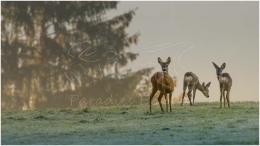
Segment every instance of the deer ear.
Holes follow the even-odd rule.
[[[212,61],[214,68],[215,66],[215,70],[216,69],[220,68],[213,62]]]
[[[170,56],[169,58],[168,56],[166,63],[169,64],[170,64],[171,60]]]
[[[204,88],[205,85],[203,81],[202,85]]]
[[[208,88],[210,86],[211,82],[210,82],[204,87]]]
[[[162,60],[159,56],[158,58],[158,63],[161,64],[162,64]]]
[[[226,65],[224,62],[221,66],[222,71],[225,67]]]

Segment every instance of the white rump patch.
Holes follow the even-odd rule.
[[[187,81],[191,81],[192,80],[192,76],[186,76],[185,79]]]

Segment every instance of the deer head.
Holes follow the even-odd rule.
[[[209,98],[209,90],[208,89],[211,83],[210,81],[206,86],[203,81],[202,86],[202,93],[203,93],[205,97]]]
[[[169,56],[166,61],[167,62],[163,62],[161,58],[159,56],[158,59],[158,63],[161,65],[162,69],[163,72],[167,72],[168,70],[168,65],[170,64],[171,60],[171,59]]]
[[[217,77],[219,77],[224,69],[226,65],[224,62],[221,66],[222,67],[218,67],[214,62],[212,62],[216,70]]]

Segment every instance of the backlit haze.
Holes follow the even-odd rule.
[[[160,66],[157,62],[157,57],[161,57],[164,62],[169,55],[172,61],[169,67],[169,72],[171,76],[177,76],[178,82],[173,94],[176,98],[182,91],[183,85],[183,76],[186,71],[191,71],[199,77],[200,83],[204,82],[207,83],[211,81],[211,85],[209,88],[209,100],[198,90],[196,94],[196,101],[219,101],[220,95],[219,84],[216,77],[216,71],[212,64],[213,61],[219,66],[225,62],[226,66],[223,72],[229,73],[233,80],[230,96],[230,101],[259,101],[259,87],[258,83],[259,79],[259,18],[259,6],[258,2],[199,2],[120,2],[116,10],[111,11],[107,13],[108,19],[116,15],[138,7],[138,9],[127,31],[129,35],[140,32],[138,44],[131,47],[131,51],[140,53],[137,59],[125,68],[130,68],[134,71],[146,67],[154,67],[153,73],[161,70]]]

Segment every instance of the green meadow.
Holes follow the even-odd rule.
[[[115,106],[103,107],[99,106],[80,109],[73,108],[59,109],[41,109],[22,111],[2,111],[1,130],[1,140],[2,144],[13,144],[17,145],[24,144],[111,144],[169,144],[173,145],[188,144],[214,144],[221,145],[228,144],[259,145],[259,102],[231,102],[231,109],[225,108],[219,109],[219,102],[204,103],[197,103],[193,106],[176,104],[172,105],[173,112],[163,113],[160,110],[159,105],[152,105],[152,113],[148,113],[149,105],[127,106]]]

